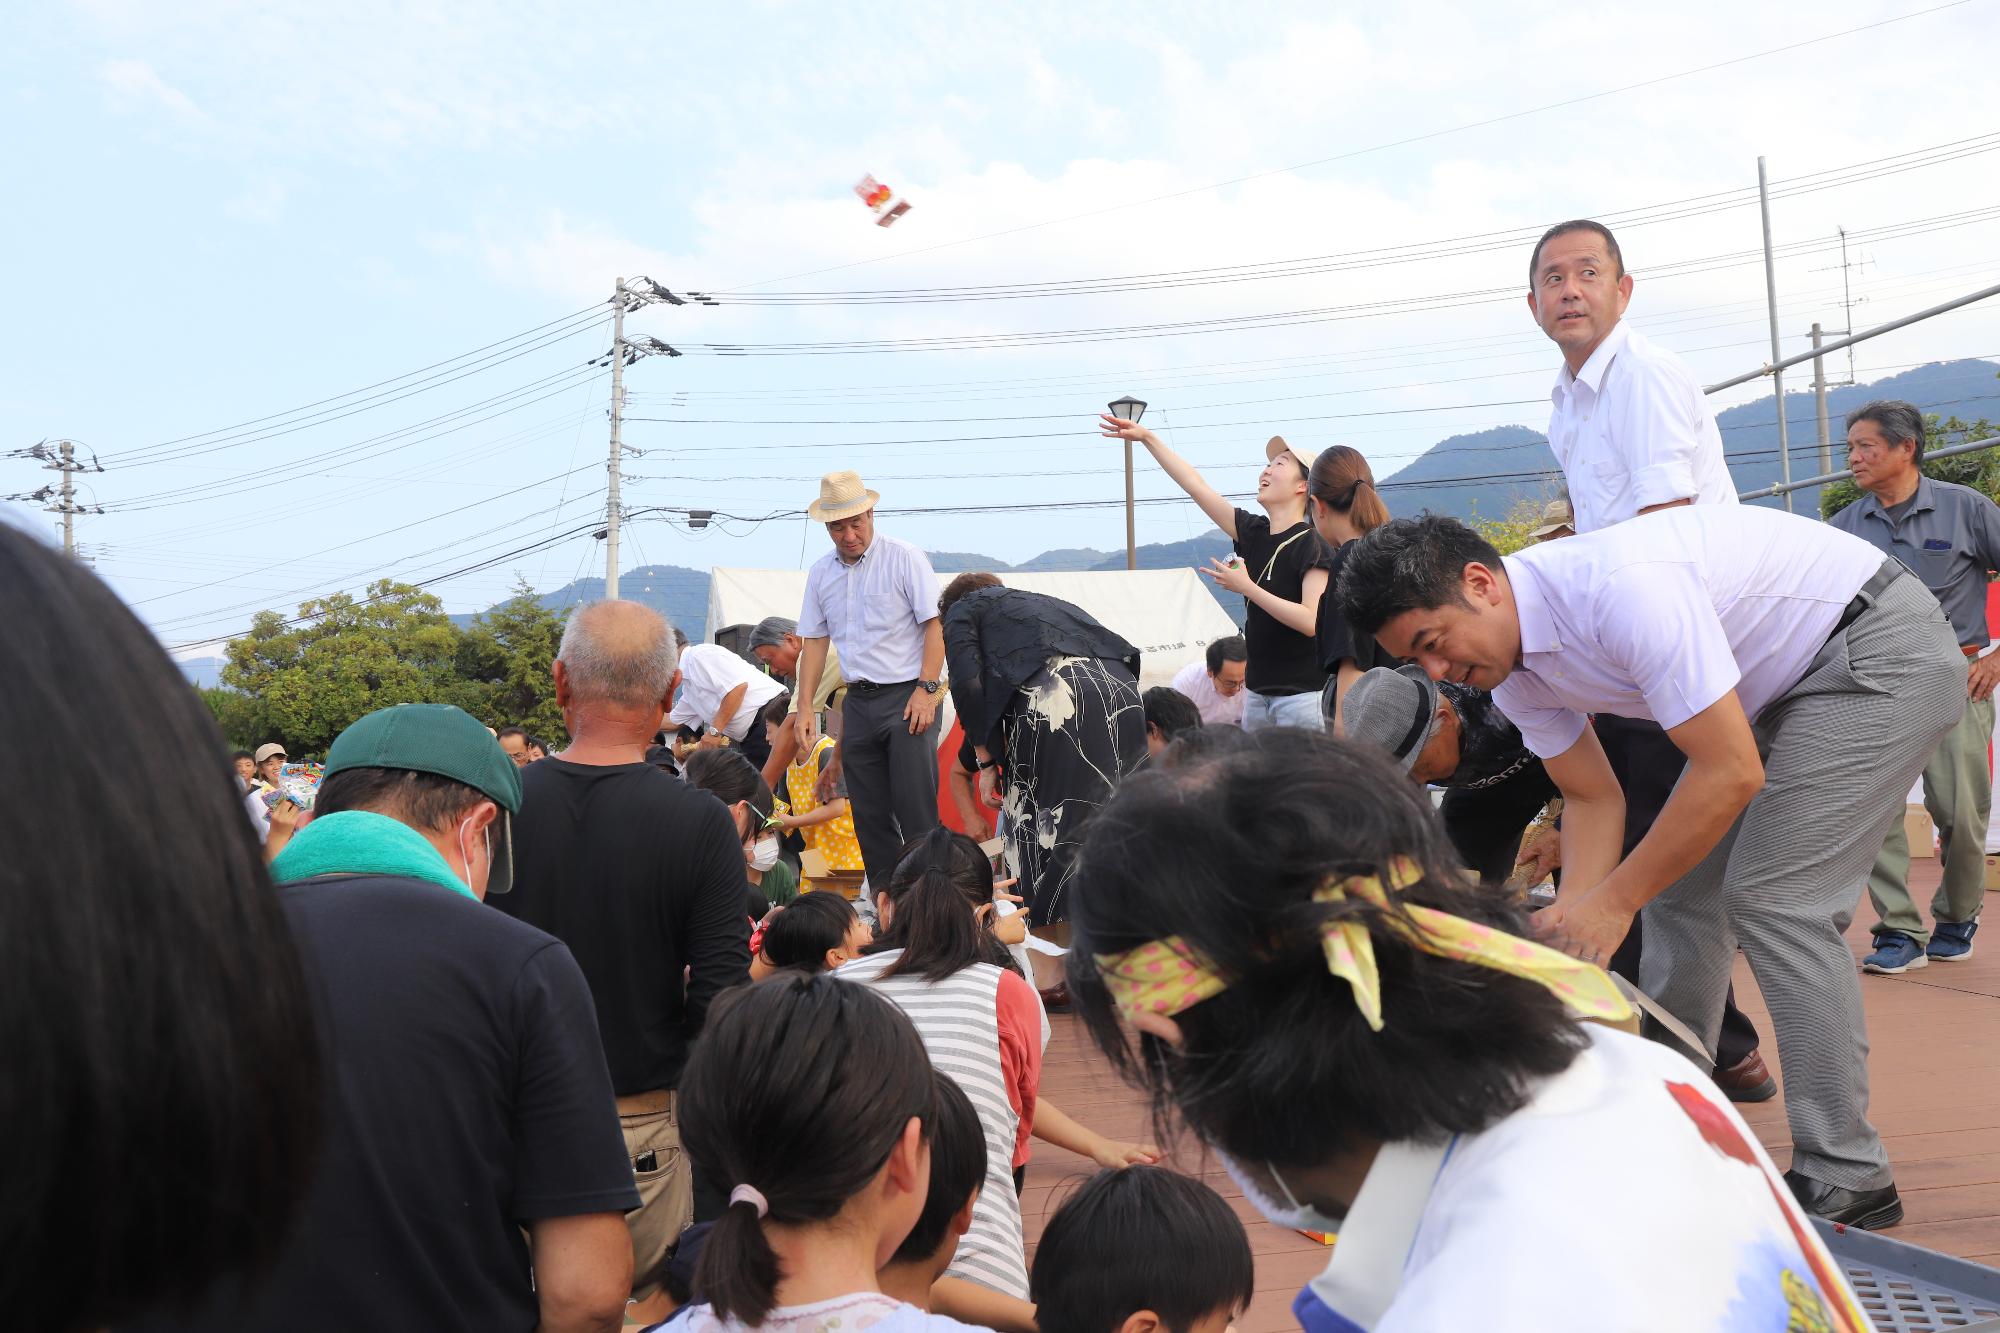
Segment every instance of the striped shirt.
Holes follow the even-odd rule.
[[[1011,1171],[1025,1113],[1031,1119],[1033,1088],[1038,1081],[1041,1043],[1037,1025],[1003,1022],[1002,1014],[1024,1012],[1001,991],[1018,987],[1032,999],[1033,991],[1018,975],[987,964],[973,964],[944,981],[932,983],[917,975],[880,976],[902,953],[896,950],[864,957],[840,968],[839,977],[870,985],[900,1007],[915,1025],[935,1069],[955,1079],[977,1112],[987,1145],[986,1181],[974,1205],[971,1222],[946,1273],[1025,1300],[1028,1290],[1020,1211]],[[1025,1054],[1027,1092],[1019,1109],[1010,1088],[1003,1042]]]

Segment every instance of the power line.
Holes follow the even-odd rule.
[[[675,344],[683,354],[723,357],[852,355],[1010,349],[1185,336],[1192,334],[1269,329],[1439,311],[1520,299],[1520,290],[1512,285],[1348,304],[1176,321],[977,334],[950,334],[911,338],[723,344],[682,342]],[[1991,205],[1850,234],[1856,237],[1891,239],[1971,225],[2000,217],[2000,205]],[[1647,270],[1648,278],[1657,281],[1763,262],[1761,249],[1672,263]],[[1838,243],[1812,239],[1775,247],[1785,257],[1816,254]]]
[[[596,306],[590,306],[555,320],[466,353],[382,381],[281,412],[247,420],[205,432],[176,438],[112,455],[115,461],[144,456],[182,444],[203,441],[258,425],[288,419],[321,407],[328,406],[450,366],[494,349],[506,347],[546,330],[578,320],[581,316],[592,316],[592,323],[609,317]]]
[[[1225,266],[1061,280],[937,287],[755,293],[718,300],[721,305],[769,307],[932,304],[1095,295],[1290,278],[1486,253],[1525,245],[1539,238],[1544,224],[1539,224],[1394,246]],[[1968,138],[1790,178],[1772,184],[1771,198],[1787,198],[1841,187],[2000,150],[2000,132]],[[1757,187],[1746,186],[1630,208],[1589,212],[1588,216],[1622,230],[1722,212],[1758,203]]]
[[[1969,0],[1952,1],[1717,62],[1437,130],[1341,152],[1302,163],[1257,171],[1225,180],[1065,216],[929,245],[889,255],[858,260],[726,288],[711,289],[711,294],[738,293],[786,281],[887,262],[1180,199],[1262,179],[1301,171],[1580,105],[1807,48],[1959,7]]]

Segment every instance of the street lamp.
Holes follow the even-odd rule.
[[[1132,441],[1126,439],[1124,446],[1126,537],[1127,570],[1136,570],[1135,507]],[[1127,395],[1107,404],[1111,415],[1137,423],[1142,419],[1147,403]]]

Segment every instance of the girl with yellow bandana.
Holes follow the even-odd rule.
[[[1073,914],[1070,991],[1097,1045],[1151,1095],[1157,1117],[1178,1119],[1216,1152],[1263,1214],[1283,1227],[1339,1233],[1330,1264],[1293,1307],[1307,1333],[1412,1333],[1475,1328],[1485,1333],[1729,1333],[1807,1327],[1863,1333],[1869,1324],[1767,1156],[1707,1074],[1669,1050],[1614,1028],[1630,1010],[1603,972],[1533,942],[1519,911],[1456,864],[1428,803],[1379,756],[1298,729],[1273,729],[1128,782],[1090,829]]]

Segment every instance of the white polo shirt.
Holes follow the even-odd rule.
[[[786,691],[780,683],[728,649],[716,644],[699,643],[690,645],[680,656],[683,687],[667,719],[671,725],[710,726],[726,695],[739,684],[747,686],[742,703],[728,721],[725,732],[733,740],[744,741],[762,706]]]
[[[938,618],[939,581],[924,551],[908,542],[877,534],[861,558],[850,566],[831,551],[811,566],[797,628],[800,638],[829,637],[837,651],[848,683],[894,684],[920,679],[925,623]]]
[[[1549,444],[1564,472],[1578,534],[1586,534],[1635,517],[1641,509],[1688,498],[1697,504],[1737,504],[1736,491],[1724,461],[1722,441],[1705,394],[1679,360],[1621,321],[1575,375],[1564,365],[1552,392],[1553,410],[1548,431]]]
[[[1189,698],[1195,705],[1204,725],[1211,726],[1225,725],[1234,726],[1241,724],[1245,703],[1245,689],[1241,688],[1233,695],[1225,696],[1216,688],[1207,670],[1205,658],[1198,658],[1183,667],[1171,680],[1172,688]]]
[[[1734,688],[1750,720],[1802,679],[1848,603],[1885,561],[1881,552],[1860,539],[1816,521],[1770,509],[1738,505],[1694,505],[1646,514],[1595,533],[1532,546],[1503,559],[1520,617],[1521,665],[1493,691],[1494,700],[1539,757],[1561,756],[1578,740],[1591,713],[1609,713],[1678,727]]]

